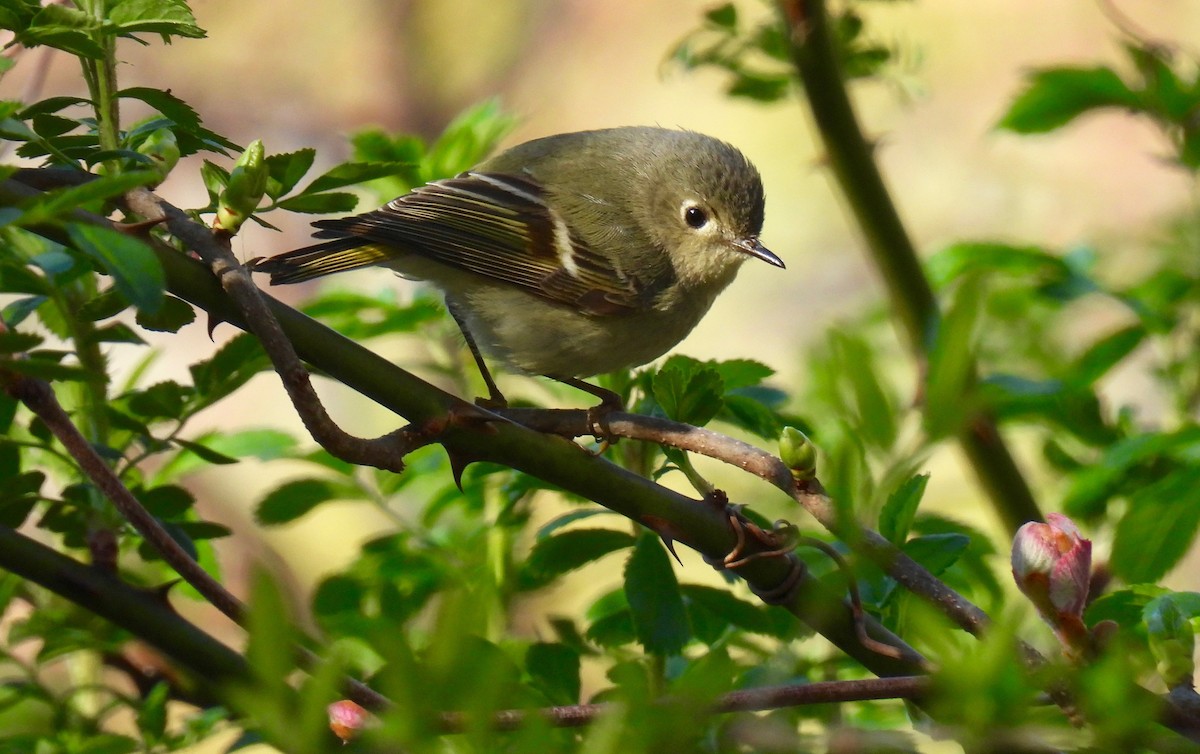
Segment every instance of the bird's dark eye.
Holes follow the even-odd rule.
[[[687,225],[694,229],[699,229],[705,226],[709,220],[707,213],[702,209],[696,206],[688,206],[684,213],[684,218]]]

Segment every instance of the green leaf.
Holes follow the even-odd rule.
[[[924,418],[926,429],[932,439],[954,434],[969,415],[970,407],[966,405],[974,360],[976,332],[982,311],[984,288],[981,277],[973,276],[963,280],[948,311],[939,324],[930,355],[926,379]]]
[[[18,40],[29,47],[41,44],[59,49],[86,58],[99,59],[104,57],[104,50],[91,38],[91,34],[99,28],[99,23],[88,14],[76,8],[57,4],[44,6],[34,17],[26,28],[18,36]]]
[[[0,353],[8,354],[25,352],[38,346],[44,341],[43,337],[34,333],[22,332],[14,330],[0,331]]]
[[[182,412],[186,395],[191,391],[172,381],[164,381],[150,386],[131,395],[127,404],[130,411],[142,419],[173,418],[178,417]]]
[[[911,539],[904,543],[901,549],[908,555],[936,576],[941,574],[958,560],[971,544],[971,538],[965,535],[956,533],[945,533],[924,535]]]
[[[122,98],[137,99],[150,106],[176,125],[189,129],[194,129],[200,126],[201,121],[199,115],[190,105],[167,90],[157,89],[149,87],[133,87],[119,91],[118,96]]]
[[[934,287],[940,290],[954,281],[974,273],[991,275],[1001,273],[1010,277],[1031,277],[1047,283],[1064,280],[1071,275],[1071,271],[1062,259],[1041,247],[1033,246],[1016,246],[1008,244],[991,242],[960,242],[938,251],[925,262],[926,270]]]
[[[778,439],[783,427],[783,421],[776,412],[750,396],[728,393],[722,399],[723,407],[719,415],[720,419],[769,440]]]
[[[278,206],[283,209],[296,212],[314,214],[323,214],[349,212],[354,210],[358,202],[358,197],[351,193],[339,192],[330,192],[318,194],[300,194],[281,201]]]
[[[1128,583],[1156,582],[1178,563],[1187,552],[1200,526],[1200,506],[1195,503],[1195,490],[1200,487],[1200,467],[1190,466],[1180,469],[1130,495],[1128,511],[1117,524],[1114,536],[1110,563],[1114,573]]]
[[[732,32],[736,29],[738,22],[738,15],[736,6],[732,3],[728,3],[707,10],[704,14],[705,20],[713,25]]]
[[[159,682],[142,698],[140,706],[137,710],[137,724],[147,744],[154,745],[164,736],[166,730],[167,716],[166,706],[170,693],[170,684],[163,682]]]
[[[225,455],[203,445],[197,442],[190,441],[179,438],[175,438],[171,441],[185,449],[203,460],[216,465],[228,465],[236,463],[237,459]]]
[[[1144,342],[1148,331],[1141,325],[1133,325],[1114,332],[1093,344],[1077,358],[1066,377],[1074,384],[1090,385],[1105,375],[1117,364]]]
[[[652,390],[655,399],[669,418],[682,423],[703,426],[718,414],[723,405],[724,384],[720,375],[716,369],[686,357],[672,356],[653,377]]]
[[[170,295],[166,295],[159,309],[153,313],[139,309],[136,314],[136,321],[139,326],[151,331],[173,333],[195,320],[195,312],[191,305],[180,299]]]
[[[40,357],[41,352],[31,352],[27,358],[9,360],[0,358],[0,368],[21,374],[50,381],[100,382],[106,379],[106,375],[96,373],[77,366],[60,364],[55,360]]]
[[[1164,462],[1173,462],[1174,458],[1194,455],[1200,448],[1200,427],[1188,426],[1175,432],[1165,433],[1147,433],[1130,437],[1113,444],[1104,451],[1103,455],[1078,474],[1064,497],[1063,504],[1064,512],[1071,516],[1090,517],[1102,511],[1105,502],[1123,491],[1127,480],[1139,481],[1135,471],[1158,466]]]
[[[203,400],[203,405],[209,405],[231,393],[249,381],[253,376],[270,367],[270,363],[258,340],[247,332],[230,339],[213,357],[189,367],[197,393]]]
[[[390,177],[408,171],[412,166],[402,163],[374,163],[348,162],[336,166],[317,178],[302,191],[301,195],[309,195],[358,184],[377,179]]]
[[[1125,629],[1131,629],[1140,626],[1144,608],[1156,598],[1169,592],[1165,588],[1152,584],[1137,584],[1099,597],[1088,605],[1085,614],[1085,621],[1090,627],[1104,620],[1112,620]]]
[[[725,390],[730,391],[737,389],[756,386],[776,373],[771,367],[757,361],[746,359],[733,359],[721,361],[712,361],[705,363],[717,371],[722,378]]]
[[[680,590],[689,608],[689,613],[693,614],[697,606],[701,607],[728,624],[753,633],[780,638],[791,633],[795,621],[789,617],[780,620],[775,617],[780,614],[770,607],[766,609],[734,596],[727,588],[717,588],[693,584],[680,585]]]
[[[539,539],[535,544],[519,575],[518,584],[523,591],[540,588],[550,583],[562,575],[596,560],[612,552],[634,546],[637,540],[627,532],[605,529],[574,529],[549,537]]]
[[[788,74],[776,74],[754,73],[747,71],[739,71],[735,76],[732,82],[727,88],[727,94],[734,97],[744,97],[758,102],[769,103],[779,101],[790,94],[794,80],[793,76]]]
[[[152,312],[157,311],[164,299],[165,277],[161,264],[149,246],[131,236],[104,227],[78,223],[68,223],[66,227],[75,247],[96,261],[113,279],[115,287],[132,303],[139,308]]]
[[[122,0],[109,11],[108,20],[120,34],[126,35],[141,32],[153,32],[168,36],[176,36],[190,38],[202,38],[206,36],[205,32],[196,24],[195,19],[184,0]]]
[[[544,693],[553,705],[573,705],[579,702],[581,689],[580,670],[580,655],[578,651],[563,644],[539,642],[529,645],[525,657],[525,667],[534,685]]]
[[[681,591],[665,548],[657,536],[650,532],[640,536],[626,566],[624,577],[624,589],[629,605],[637,638],[648,653],[666,656],[678,655],[691,637],[691,631]]]
[[[316,150],[311,148],[304,148],[294,152],[269,155],[266,160],[269,176],[267,194],[271,199],[277,199],[291,191],[312,166],[316,155]]]
[[[343,487],[326,480],[311,478],[287,483],[268,493],[255,509],[255,518],[258,523],[265,526],[273,526],[291,522],[303,516],[321,504],[336,499],[346,499],[346,491]]]
[[[1106,67],[1080,68],[1063,67],[1034,71],[1027,79],[1025,89],[1013,102],[999,124],[1001,128],[1024,134],[1049,132],[1065,125],[1084,114],[1097,109],[1113,107],[1137,111],[1141,106],[1141,100],[1112,69]]]
[[[23,221],[30,224],[44,222],[81,207],[95,204],[123,194],[133,189],[150,184],[156,179],[155,174],[149,171],[132,171],[108,176],[94,178],[78,185],[49,191],[41,195],[36,203],[32,205]],[[76,227],[95,228],[99,226],[79,224],[71,224],[67,228]],[[107,228],[100,228],[113,234],[124,235]],[[128,240],[133,241],[131,237],[125,236]]]
[[[879,521],[879,532],[895,545],[902,545],[907,538],[915,518],[919,504],[924,494],[930,475],[926,473],[910,477],[898,486],[889,496],[881,511]]]
[[[831,341],[840,361],[846,368],[842,373],[842,378],[848,382],[852,392],[860,421],[858,426],[864,438],[880,449],[890,449],[895,442],[897,432],[896,411],[879,376],[873,352],[862,338],[849,335],[841,331],[835,331],[831,333]]]
[[[1010,375],[997,374],[980,381],[977,394],[993,415],[1003,423],[1017,419],[1028,421],[1034,419],[1050,423],[1091,444],[1101,445],[1113,442],[1117,438],[1113,429],[1106,421],[1099,399],[1090,387],[1070,384],[1057,380],[1031,380]]]
[[[161,485],[152,489],[138,492],[137,497],[147,511],[159,519],[167,520],[176,519],[182,516],[194,506],[195,500],[191,493],[186,489],[177,485]]]

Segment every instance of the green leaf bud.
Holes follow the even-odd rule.
[[[815,478],[817,466],[817,451],[815,446],[803,432],[791,426],[785,426],[781,434],[779,444],[780,456],[796,481],[806,481]]]
[[[1194,672],[1195,632],[1190,622],[1169,594],[1152,600],[1143,611],[1143,618],[1147,631],[1150,649],[1156,660],[1157,671],[1169,687],[1192,682]]]
[[[230,174],[229,180],[220,196],[214,227],[225,231],[234,234],[257,208],[265,192],[269,175],[269,171],[264,158],[264,148],[261,140],[254,140],[242,153]]]

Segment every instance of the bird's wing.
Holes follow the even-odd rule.
[[[541,297],[594,315],[618,315],[646,307],[646,288],[580,239],[547,201],[545,189],[528,177],[502,173],[468,172],[451,179],[430,183],[392,201],[376,211],[345,219],[317,221],[317,238],[359,240],[416,254],[446,265],[519,287]]]

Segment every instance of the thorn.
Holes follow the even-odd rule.
[[[165,222],[166,218],[164,217],[159,219],[147,220],[131,223],[123,223],[117,222],[112,224],[112,227],[119,232],[127,234],[137,236],[145,235],[146,231],[156,226]]]
[[[225,323],[227,320],[215,314],[209,313],[207,328],[207,332],[211,341],[215,342],[214,334],[216,327],[223,323]]]
[[[467,466],[475,460],[456,450],[443,446],[446,450],[451,467],[453,478],[458,489],[463,492],[462,476]]]
[[[660,534],[661,539],[668,552],[673,556],[680,566],[683,566],[682,560],[676,551],[674,546],[675,540],[669,536],[664,534]]]

